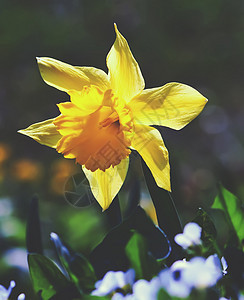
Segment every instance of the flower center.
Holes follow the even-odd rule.
[[[122,159],[128,157],[131,152],[129,148],[133,126],[129,108],[128,109],[124,103],[119,102],[119,99],[114,97],[110,89],[104,93],[102,101],[98,105],[97,109],[93,112],[87,115],[79,114],[79,110],[75,111],[73,108],[73,115],[66,114],[62,110],[62,114],[55,119],[54,123],[57,129],[63,136],[60,140],[57,146],[57,151],[62,154],[67,158],[75,158],[77,163],[81,165],[85,165],[86,168],[92,171],[99,169],[104,171],[110,167],[114,167],[120,163]]]
[[[180,270],[176,270],[173,272],[173,276],[174,280],[179,281],[181,277],[181,271]]]
[[[108,116],[110,117],[105,118],[104,120],[99,123],[102,127],[106,127],[112,125],[110,124],[117,122],[115,121],[119,121],[119,117],[117,113],[118,112],[113,111],[115,112],[110,113],[112,114]]]

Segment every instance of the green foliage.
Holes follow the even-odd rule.
[[[182,298],[177,297],[173,296],[170,296],[164,289],[160,289],[157,295],[157,300],[181,300]],[[189,297],[183,299],[185,300],[191,300],[189,299],[195,300],[195,299],[199,300],[201,299],[197,298],[194,299],[189,296]]]
[[[219,192],[215,199],[213,205],[212,203],[212,208],[214,209],[218,209],[222,210],[224,214],[229,227],[230,233],[231,238],[229,243],[233,245],[235,244],[239,246],[241,248],[243,244],[244,236],[244,218],[243,203],[235,196],[230,192],[220,185],[219,188]]]
[[[173,200],[170,194],[166,191],[158,187],[153,177],[151,172],[143,160],[142,161],[142,166],[145,178],[146,183],[152,199],[155,208],[159,226],[166,234],[170,242],[171,246],[171,251],[170,256],[168,260],[170,265],[174,260],[183,258],[183,253],[181,248],[175,243],[174,239],[175,235],[182,232],[181,223]]]
[[[81,300],[79,299],[84,300],[109,300],[110,298],[111,297],[102,296],[98,296],[86,295],[82,295],[82,297],[75,300]]]
[[[110,270],[127,271],[130,267],[136,271],[136,280],[141,279],[150,280],[159,273],[162,268],[161,260],[165,261],[169,255],[171,248],[170,242],[162,230],[154,225],[143,209],[139,205],[128,218],[108,232],[104,240],[91,252],[90,261],[84,256],[76,253],[55,234],[51,232],[51,238],[54,243],[58,256],[64,269],[67,273],[67,277],[63,274],[56,264],[46,257],[38,253],[29,254],[28,258],[29,268],[34,289],[41,300],[60,300],[64,299],[81,300],[111,299],[111,295],[101,297],[93,296],[89,293],[94,290],[97,277],[101,278]],[[219,299],[220,294],[224,296],[229,295],[235,298],[244,285],[242,277],[244,273],[243,267],[244,263],[244,253],[234,245],[225,248],[223,252],[220,251],[216,242],[217,233],[214,224],[209,216],[203,209],[199,209],[194,220],[202,229],[201,239],[203,244],[190,247],[185,252],[187,260],[195,256],[208,256],[215,253],[225,257],[228,265],[227,274],[223,279],[218,281],[219,289],[208,288],[202,289],[194,288],[187,299]],[[236,197],[221,186],[220,194],[216,197],[212,208],[221,209],[224,213],[232,232],[241,240],[243,231],[237,232],[240,225],[243,219],[241,204]],[[34,251],[41,251],[41,236],[37,200],[35,199],[31,202],[30,216],[27,227],[27,241],[28,249]],[[178,300],[179,298],[169,295],[164,289],[160,289],[156,300]],[[131,291],[131,286],[127,286],[125,292]],[[154,201],[158,201],[154,192]],[[40,243],[36,248],[34,242]],[[158,216],[162,210],[157,210]],[[113,224],[117,222],[115,217]],[[115,209],[119,210],[119,206]]]
[[[92,266],[85,256],[76,253],[69,247],[65,246],[57,234],[52,233],[51,236],[53,242],[56,248],[58,255],[63,266],[68,273],[71,279],[80,291],[86,293],[90,292],[94,289],[94,285],[97,280],[94,270]]]
[[[179,133],[164,128],[165,141],[170,153],[172,165],[172,184],[177,206],[183,219],[192,218],[194,210],[202,200],[211,201],[206,197],[214,189],[216,173],[224,181],[244,195],[242,166],[243,156],[240,146],[243,142],[242,127],[238,128],[242,120],[240,104],[243,98],[244,39],[243,30],[243,1],[212,0],[180,1],[141,0],[123,1],[108,0],[104,1],[14,1],[2,0],[0,5],[1,51],[1,94],[4,100],[1,109],[1,141],[10,144],[11,154],[7,164],[1,165],[1,178],[2,196],[10,197],[10,201],[14,204],[14,217],[1,217],[1,229],[16,227],[15,235],[2,239],[1,254],[14,247],[24,245],[24,233],[23,226],[26,222],[26,200],[34,191],[40,194],[47,218],[43,232],[55,226],[75,249],[79,249],[88,253],[98,242],[103,234],[99,230],[100,224],[92,210],[81,211],[68,208],[62,196],[54,194],[50,188],[54,176],[53,171],[55,160],[60,156],[55,151],[41,146],[16,134],[16,129],[44,119],[52,114],[53,118],[58,114],[54,104],[68,98],[63,93],[47,88],[41,80],[35,60],[36,56],[46,55],[77,65],[93,65],[106,70],[104,58],[114,40],[114,32],[111,24],[116,21],[123,34],[127,37],[132,50],[139,63],[147,81],[146,87],[159,86],[168,81],[176,80],[198,87],[209,99],[206,114],[195,120],[193,126],[188,126]],[[15,161],[26,157],[30,157],[40,162],[44,171],[39,181],[33,181],[29,183],[16,182],[12,172]],[[40,236],[34,227],[28,226],[32,232],[27,238],[28,252],[41,253]],[[196,172],[203,168],[211,175],[203,180],[196,180]],[[166,209],[167,193],[161,190],[165,197],[158,196],[162,209]],[[5,262],[1,272],[2,281],[12,277],[3,270],[7,267]],[[28,290],[26,278],[19,272],[23,290]],[[168,227],[175,225],[165,210]],[[238,231],[230,225],[232,235],[237,237]],[[211,129],[217,129],[216,134],[211,134]],[[165,226],[161,226],[170,237]],[[163,211],[160,219],[164,222]],[[197,170],[191,175],[189,170]],[[230,123],[232,131],[227,130]],[[202,243],[207,247],[206,240]]]
[[[174,299],[169,295],[168,294],[164,289],[160,289],[157,296],[157,300],[169,300]]]
[[[43,250],[41,234],[41,227],[39,217],[38,198],[34,196],[31,201],[30,205],[28,218],[26,232],[26,247],[28,252],[31,253],[36,253],[43,254]]]
[[[94,288],[97,278],[94,271],[93,266],[101,278],[107,271],[112,269],[123,270],[130,268],[134,268],[138,278],[145,278],[149,280],[159,272],[160,268],[157,262],[156,258],[163,258],[169,256],[170,246],[166,236],[160,229],[156,227],[141,207],[138,206],[134,213],[119,225],[111,230],[104,239],[94,250],[91,254],[91,264],[87,258],[80,254],[75,253],[68,245],[64,244],[56,233],[51,233],[51,239],[54,243],[59,259],[70,278],[66,278],[60,270],[51,260],[44,256],[37,253],[42,248],[33,246],[34,241],[40,244],[41,237],[38,208],[36,199],[34,199],[31,204],[29,221],[27,225],[28,239],[28,249],[31,249],[33,253],[28,256],[29,269],[35,292],[41,296],[43,300],[49,300],[61,299],[65,295],[69,295],[69,299],[91,299],[98,298],[88,295]]]
[[[134,213],[120,224],[120,225],[112,229],[103,240],[92,252],[90,256],[90,260],[94,267],[98,278],[102,278],[108,270],[119,270],[126,271],[130,267],[128,258],[125,252],[125,247],[133,234],[133,230],[135,230],[145,238],[147,242],[150,251],[155,258],[166,258],[170,252],[170,245],[168,239],[162,231],[153,224],[152,220],[148,217],[143,209],[139,205]]]
[[[59,292],[69,288],[70,284],[68,280],[54,263],[49,259],[42,255],[38,254],[28,254],[28,261],[30,274],[35,292],[41,296],[43,300],[48,300]]]
[[[136,232],[135,231],[127,244],[125,248],[126,254],[130,262],[130,267],[134,269],[135,270],[137,279],[144,279],[142,278],[149,280],[154,276],[156,276],[160,270],[160,268],[157,262],[148,251],[148,247],[145,238],[141,235]]]
[[[202,229],[201,238],[203,244],[202,253],[201,254],[207,257],[208,256],[215,253],[219,253],[219,250],[216,241],[217,236],[217,232],[215,226],[213,222],[207,213],[201,208],[199,208],[197,214],[198,215],[194,218],[193,222],[197,223]]]

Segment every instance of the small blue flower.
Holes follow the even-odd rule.
[[[183,274],[184,280],[189,286],[200,289],[210,287],[216,284],[218,280],[222,277],[222,269],[220,261],[217,255],[215,254],[210,256],[206,259],[202,257],[195,257],[190,260],[188,266],[184,271]]]
[[[138,280],[134,284],[135,274],[134,270],[129,270],[125,273],[120,271],[116,272],[112,271],[107,272],[103,279],[97,282],[95,286],[96,288],[91,295],[102,296],[110,295],[112,300],[157,300],[157,296],[160,289],[165,289],[170,296],[181,298],[185,298],[189,296],[193,288],[198,289],[204,289],[215,285],[219,279],[223,277],[222,270],[222,266],[218,257],[215,253],[206,259],[203,257],[193,257],[190,261],[182,260],[177,261],[169,268],[165,269],[150,281],[142,279]],[[131,295],[127,291],[132,292]]]
[[[160,272],[159,277],[161,282],[161,286],[167,291],[169,295],[181,298],[184,298],[188,297],[191,292],[191,286],[184,281],[183,273],[186,267],[187,269],[189,262],[188,262],[184,260],[180,260],[182,261],[177,261],[168,269],[166,269]]]
[[[159,275],[161,282],[162,287],[172,296],[175,296],[181,298],[185,298],[189,296],[193,288],[200,289],[210,287],[216,284],[218,280],[222,277],[222,269],[220,261],[216,254],[210,256],[206,259],[202,257],[195,257],[188,261],[183,260],[181,261],[177,261],[168,269],[162,271]]]
[[[134,283],[133,288],[132,286],[133,294],[122,295],[121,293],[116,293],[113,295],[112,300],[157,300],[157,295],[160,289],[162,288],[161,283],[159,277],[155,277],[150,281],[146,281],[148,280],[141,279]]]
[[[183,233],[179,234],[176,235],[174,239],[176,243],[185,249],[189,248],[190,246],[199,245],[201,244],[201,236],[202,228],[197,224],[193,222],[186,224],[184,228]]]
[[[97,296],[104,296],[116,291],[116,289],[120,288],[122,289],[128,285],[132,285],[134,282],[135,276],[135,272],[132,268],[126,272],[125,273],[121,271],[113,272],[115,271],[110,271],[106,273],[102,280],[98,281],[95,285],[95,290],[90,294]]]
[[[0,285],[0,300],[7,300],[10,295],[12,291],[12,290],[15,286],[16,285],[14,281],[11,281],[8,289],[7,290],[4,286]]]
[[[4,286],[0,285],[0,300],[8,300],[9,297],[12,291],[12,290],[16,285],[14,281],[11,281],[8,289],[7,290]],[[25,296],[23,293],[18,296],[17,300],[25,300]]]
[[[149,282],[143,279],[137,281],[133,286],[133,293],[130,299],[128,296],[126,299],[137,300],[157,300],[157,295],[161,287],[161,283],[159,278],[157,277],[155,277],[150,281]]]
[[[223,270],[222,271],[223,275],[225,275],[229,272],[227,270],[228,266],[227,262],[223,256],[221,259],[222,268]]]
[[[18,297],[17,300],[25,300],[25,294],[21,293]]]
[[[115,293],[111,299],[112,300],[124,300],[125,298],[125,296],[123,294],[119,293]]]

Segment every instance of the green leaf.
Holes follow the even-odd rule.
[[[110,300],[111,298],[112,297],[102,296],[97,296],[87,295],[83,295],[82,298],[79,299],[86,300]]]
[[[61,292],[64,294],[64,290],[69,290],[71,287],[70,283],[67,279],[55,264],[51,260],[44,256],[39,254],[28,254],[28,261],[30,274],[35,292],[41,296],[43,300],[48,300],[52,297]],[[71,292],[68,292],[69,296],[71,295]],[[71,297],[66,299],[72,299]]]
[[[103,214],[104,214],[105,220],[109,229],[111,229],[115,227],[121,223],[122,221],[121,210],[120,208],[119,197],[117,194],[116,196],[113,200],[111,204],[107,210],[105,210]]]
[[[126,204],[124,211],[124,216],[127,218],[135,211],[140,202],[141,191],[140,186],[140,182],[138,178],[139,177],[133,176],[134,177],[130,178],[130,183],[128,197],[128,201]]]
[[[212,206],[213,209],[219,209],[223,211],[230,230],[231,232],[231,236],[233,237],[237,237],[237,239],[232,239],[232,245],[237,242],[237,246],[241,247],[242,244],[244,239],[244,218],[243,203],[235,196],[230,192],[220,185],[219,188],[219,193],[216,197]]]
[[[189,296],[185,298],[173,296],[169,295],[163,288],[161,288],[158,293],[157,296],[157,300],[183,300],[181,299],[188,300],[196,300],[194,299],[201,300],[206,300],[207,298],[202,299],[198,298],[194,298],[190,296]]]
[[[173,298],[162,288],[161,288],[158,293],[157,296],[157,300],[172,300]]]
[[[149,250],[155,258],[159,258],[162,259],[168,256],[171,248],[168,240],[162,230],[154,225],[151,219],[146,214],[144,210],[139,205],[132,215],[119,225],[110,231],[99,245],[94,249],[90,255],[90,260],[99,279],[103,277],[108,270],[121,271],[126,271],[129,267],[129,261],[126,255],[125,250],[126,245],[133,234],[132,230],[134,229],[144,237],[148,244]]]
[[[154,205],[155,207],[157,217],[160,228],[164,231],[168,238],[171,244],[172,250],[168,259],[167,259],[169,264],[172,264],[175,260],[179,259],[183,259],[184,255],[182,249],[179,245],[175,243],[174,239],[175,235],[182,232],[182,228],[180,220],[172,197],[170,193],[159,187],[157,185],[154,179],[150,170],[144,161],[142,159],[142,167],[144,174],[146,183]]]
[[[239,289],[243,289],[244,285],[244,253],[243,251],[232,246],[227,246],[224,250],[223,255],[226,260],[227,264],[227,274],[231,279],[235,286]],[[234,296],[233,299],[235,299]]]
[[[43,254],[43,249],[41,235],[41,229],[39,216],[38,201],[38,197],[34,196],[31,201],[29,211],[27,223],[26,234],[26,243],[27,251],[30,253],[36,253]]]
[[[51,239],[54,243],[59,257],[62,264],[68,273],[71,279],[80,290],[85,293],[91,292],[94,288],[95,283],[97,280],[94,270],[87,258],[80,254],[75,253],[71,248],[63,244],[63,243],[59,237],[56,233],[51,233]]]
[[[134,269],[135,270],[137,279],[145,279],[150,280],[153,276],[157,275],[160,270],[160,268],[156,261],[149,252],[147,244],[145,238],[140,234],[135,231],[134,232],[132,236],[127,244],[125,249],[126,253],[127,256],[130,262],[130,267]]]
[[[86,295],[85,294],[81,295],[78,297],[71,298],[71,296],[70,295],[66,297],[64,294],[60,293],[61,294],[57,294],[48,300],[72,300],[70,299],[75,300],[111,300],[111,297],[104,296],[100,296]]]
[[[215,226],[213,222],[207,213],[201,208],[199,208],[196,216],[193,221],[194,222],[196,223],[202,228],[201,239],[203,243],[204,251],[204,256],[208,256],[215,253],[220,251],[219,250],[216,242],[217,232]]]

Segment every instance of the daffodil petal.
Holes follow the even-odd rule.
[[[42,122],[36,123],[29,126],[28,128],[21,130],[17,131],[20,133],[30,137],[41,144],[54,148],[56,148],[58,142],[62,137],[62,136],[57,130],[53,122],[56,118],[52,119],[49,119]]]
[[[145,125],[159,125],[169,127],[178,130],[185,126],[199,115],[207,102],[207,99],[196,90],[188,85],[173,82],[157,88],[147,89],[133,99],[128,104],[134,116],[134,122]]]
[[[40,57],[42,58],[37,58],[37,60],[40,72],[43,79],[46,83],[62,91],[66,91],[73,90],[81,91],[84,86],[88,86],[93,85],[97,86],[103,91],[109,88],[108,77],[106,73],[102,70],[91,67],[76,67],[52,58],[44,57]]]
[[[82,115],[82,111],[77,106],[71,102],[64,102],[57,104],[57,105],[59,109],[61,114],[64,115],[69,116],[69,117]]]
[[[95,68],[96,67],[74,67],[84,73],[89,79],[90,85],[94,85],[98,87],[100,90],[105,91],[110,88],[110,86],[108,76],[103,70]]]
[[[132,146],[141,156],[149,168],[158,186],[167,190],[171,192],[170,179],[170,168],[168,155],[168,151],[164,144],[163,140],[158,130],[154,128],[149,126],[136,124],[134,130],[135,128],[135,133],[132,142]]]
[[[99,89],[95,86],[92,85],[88,87],[86,86],[80,91],[72,90],[67,93],[69,93],[71,102],[77,106],[80,110],[80,114],[84,115],[87,114],[87,115],[92,113],[95,111],[102,105],[104,97],[104,93]]]
[[[112,201],[119,191],[122,186],[126,176],[128,168],[129,162],[129,158],[127,158],[122,160],[119,164],[112,168],[112,166],[104,171],[98,169],[93,172],[87,169],[83,165],[83,170],[90,184],[91,189],[94,196],[104,211],[109,207]]]
[[[86,121],[86,118],[81,118],[78,116],[67,116],[60,114],[58,117],[53,120],[54,125],[56,126],[56,130],[63,136],[65,136],[70,135],[72,138],[75,134],[77,136],[81,131]]]
[[[125,38],[121,34],[118,30],[115,24],[116,39],[110,51],[107,56],[107,64],[109,71],[109,78],[112,89],[115,95],[123,99],[127,102],[142,91],[145,85],[143,77],[140,70],[139,66],[136,61],[131,52],[128,44]]]

